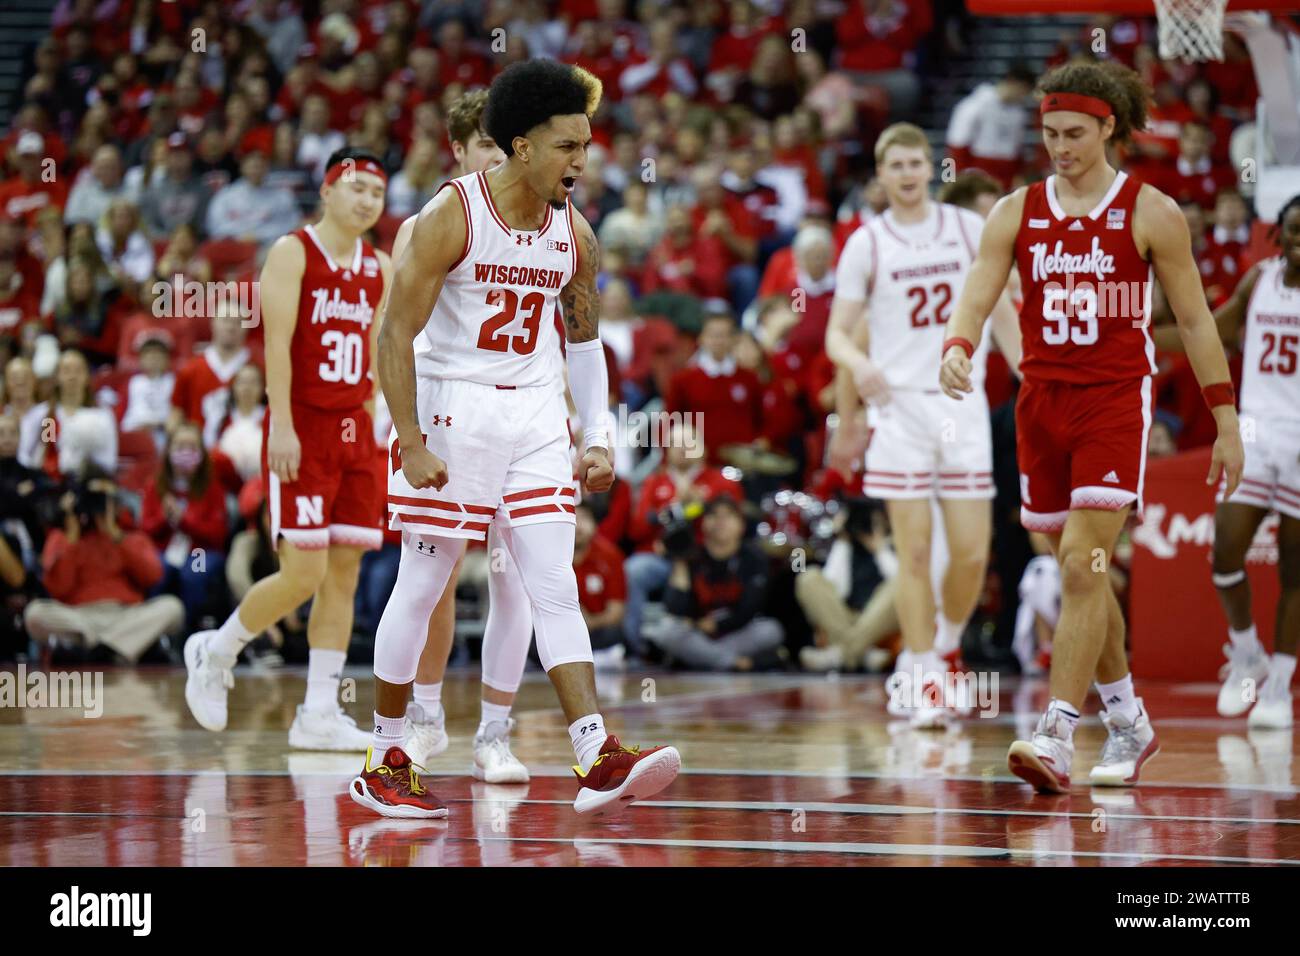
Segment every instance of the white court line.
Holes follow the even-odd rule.
[[[1026,785],[1019,777],[1003,774],[896,774],[868,771],[732,768],[683,768],[679,775],[718,776],[765,776],[815,779],[830,782],[850,780],[878,780],[888,782],[913,781],[940,782],[950,781]],[[355,776],[354,771],[327,771],[249,770],[227,771],[218,769],[107,770],[0,769],[0,776],[81,776],[86,777],[143,776],[314,777],[332,777]],[[1283,785],[1187,782],[1144,782],[1135,790],[1170,789],[1194,789],[1233,792],[1239,791],[1296,797],[1300,784]],[[572,768],[567,765],[529,765],[530,774],[535,777],[573,777]],[[461,770],[431,766],[431,779],[466,776]]]
[[[1168,860],[1208,863],[1274,865],[1300,865],[1300,861],[1280,859],[1206,856],[1181,854],[1161,854],[1058,850],[1028,851],[999,847],[963,847],[945,844],[919,844],[833,843],[762,841],[725,841],[641,838],[558,838],[481,836],[476,838],[485,841],[573,844],[577,850],[581,845],[644,845],[677,848],[763,850],[770,852],[815,852],[893,856],[936,856],[997,858],[1016,857],[1034,859],[1044,857],[1116,858],[1149,862]]]
[[[836,813],[848,815],[900,815],[999,816],[1015,817],[1093,819],[1095,813],[1042,810],[1017,810],[951,807],[946,808],[827,802],[804,802],[651,800],[635,802],[632,806],[677,809],[726,810],[761,812],[788,812],[798,810],[816,813]],[[1257,825],[1261,824],[1300,825],[1300,819],[1119,813],[1106,810],[1107,820],[1130,820],[1146,822],[1190,822],[1195,823]],[[521,804],[542,804],[571,805],[569,800],[525,799],[517,801]],[[450,802],[472,802],[453,798]],[[492,802],[493,798],[486,798],[485,802]]]

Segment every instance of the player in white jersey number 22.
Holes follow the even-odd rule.
[[[870,436],[865,459],[864,493],[885,500],[899,560],[897,605],[904,646],[889,686],[889,711],[923,728],[941,727],[967,704],[954,698],[949,663],[956,658],[960,638],[982,588],[991,536],[992,462],[989,413],[980,388],[968,403],[953,402],[938,390],[937,377],[948,320],[978,246],[982,219],[970,210],[931,201],[927,191],[933,175],[930,145],[920,128],[901,122],[883,131],[875,146],[878,177],[889,199],[889,210],[863,224],[849,239],[840,258],[826,343],[828,355],[848,374],[867,407]],[[992,312],[994,336],[1014,369],[1020,353],[1018,318],[1006,294]],[[931,575],[934,498],[938,500],[949,557],[937,602]],[[987,346],[982,343],[975,357],[981,380]],[[866,352],[857,344],[866,336]]]
[[[448,809],[425,785],[402,746],[407,698],[426,636],[428,619],[469,539],[483,539],[493,523],[519,570],[531,603],[538,652],[566,715],[577,762],[577,812],[607,813],[668,787],[680,768],[680,756],[672,747],[628,748],[606,732],[597,699],[589,635],[580,610],[573,567],[575,508],[566,413],[553,352],[558,345],[552,319],[558,298],[566,324],[569,383],[584,429],[585,454],[578,469],[585,488],[601,492],[613,484],[607,373],[597,331],[599,252],[591,227],[569,201],[591,144],[590,117],[600,101],[601,83],[584,70],[544,59],[515,63],[493,81],[483,124],[508,159],[488,171],[458,178],[421,211],[398,267],[379,346],[379,375],[394,423],[389,486],[390,523],[404,535],[398,577],[375,637],[376,705],[374,739],[365,767],[348,788],[353,800],[387,817],[444,817]],[[413,342],[422,334],[434,347],[417,358]]]

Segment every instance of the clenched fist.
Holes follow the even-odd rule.
[[[447,467],[444,461],[420,444],[401,451],[402,471],[405,479],[412,488],[421,489],[431,487],[439,491],[449,480]]]
[[[584,491],[591,493],[599,493],[611,489],[614,479],[614,472],[611,453],[606,449],[597,447],[587,449],[579,464],[579,473]]]

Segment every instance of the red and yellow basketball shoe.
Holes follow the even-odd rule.
[[[615,735],[608,735],[595,762],[585,775],[578,766],[573,768],[581,785],[573,806],[577,813],[614,814],[633,801],[645,799],[660,792],[672,783],[680,769],[680,755],[674,747],[660,746],[642,752],[638,747],[624,748]]]
[[[388,749],[382,762],[372,769],[373,747],[368,750],[365,767],[361,775],[353,779],[349,787],[349,794],[353,801],[386,817],[403,818],[445,818],[448,814],[448,809],[437,796],[422,783],[413,763],[401,748],[395,746]]]

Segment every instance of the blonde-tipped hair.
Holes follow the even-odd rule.
[[[877,165],[881,164],[889,147],[896,146],[922,148],[928,161],[933,161],[933,154],[931,145],[923,130],[914,124],[900,121],[889,126],[882,131],[875,144],[874,157]]]
[[[603,84],[601,80],[589,71],[575,65],[573,69],[574,78],[585,88],[587,94],[586,113],[589,117],[595,113],[601,101],[603,93]]]

